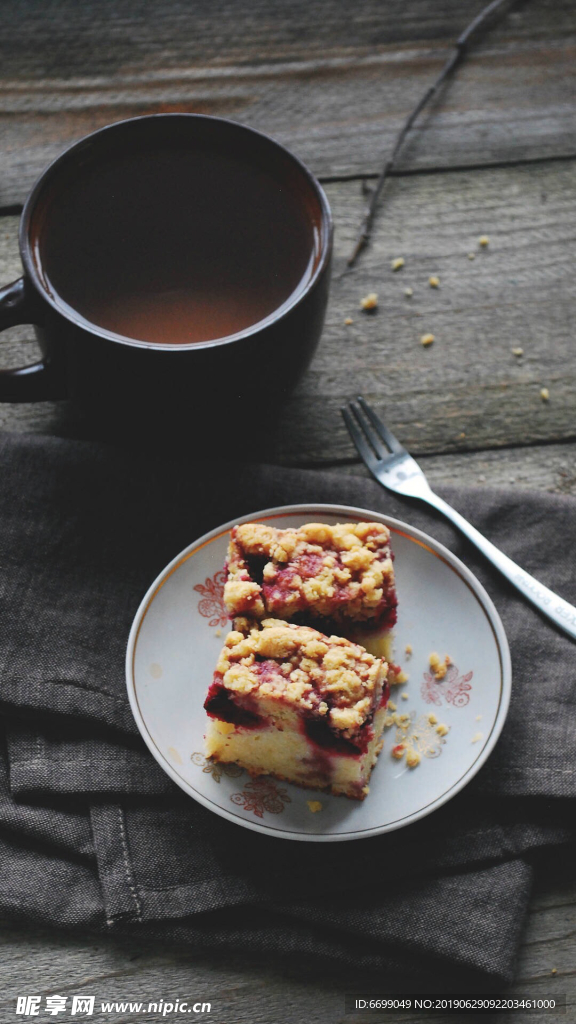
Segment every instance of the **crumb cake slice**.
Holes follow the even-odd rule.
[[[389,629],[395,624],[397,601],[389,530],[383,524],[372,522],[334,524],[309,523],[298,528],[281,530],[261,523],[243,523],[232,530],[227,559],[227,579],[224,590],[225,605],[231,617],[244,616],[259,619],[270,616],[325,628],[339,626]]]
[[[329,789],[332,793],[362,800],[368,791],[368,780],[381,748],[389,690],[387,680],[388,664],[343,637],[327,636],[310,627],[267,618],[246,633],[235,630],[227,635],[204,706],[210,718],[205,740],[207,755],[221,762],[236,762],[254,775],[267,774],[308,787]]]

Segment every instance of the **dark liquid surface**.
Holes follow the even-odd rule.
[[[185,345],[229,336],[254,325],[277,310],[308,282],[318,257],[318,234],[308,208],[293,186],[266,168],[217,151],[169,148],[106,158],[106,162],[76,170],[68,183],[60,183],[47,204],[34,238],[34,249],[45,285],[52,293],[90,323],[115,334],[145,342]]]

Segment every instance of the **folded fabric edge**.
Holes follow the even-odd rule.
[[[87,724],[96,721],[130,735],[136,735],[138,731],[127,698],[88,688],[74,682],[62,680],[43,680],[41,689],[34,689],[19,680],[3,678],[0,700],[0,711],[25,718],[36,717],[41,713],[46,722],[71,721],[81,721]]]
[[[235,920],[244,922],[237,939],[240,944],[252,943],[254,915],[280,914],[283,918],[334,931],[343,938],[354,939],[354,956],[359,964],[357,941],[372,938],[370,961],[375,970],[386,966],[390,946],[403,956],[433,959],[489,975],[503,982],[511,980],[533,879],[533,868],[529,857],[511,857],[481,868],[469,868],[450,874],[406,880],[376,896],[371,892],[369,905],[353,894],[333,894],[316,902],[286,904],[256,892],[246,880],[220,878],[206,879],[195,885],[184,885],[156,893],[140,885],[130,856],[126,827],[122,807],[92,809],[96,853],[107,922],[111,928],[139,925],[151,928],[172,922],[173,930],[200,929],[204,945],[217,921],[226,932],[230,927],[226,912]],[[117,844],[103,842],[97,819],[104,815],[108,829],[116,816]],[[493,913],[485,913],[492,901]]]
[[[299,875],[293,887],[288,877],[280,884],[277,871],[269,873],[243,871],[241,864],[215,862],[213,874],[167,883],[163,876],[161,884],[154,884],[144,876],[148,868],[133,858],[130,830],[141,825],[140,818],[133,822],[121,805],[92,805],[90,812],[93,839],[107,916],[110,921],[118,919],[137,922],[186,917],[229,906],[252,904],[275,905],[280,892],[282,902],[291,901],[297,904],[303,890]],[[470,871],[487,871],[502,864],[524,858],[534,851],[568,842],[571,834],[555,827],[516,826],[507,831],[495,824],[490,835],[482,831],[483,844],[475,848],[475,833],[462,835],[456,854],[449,853],[427,872],[427,861],[422,857],[422,870],[404,874],[400,864],[395,872],[396,881],[401,885],[426,884],[444,877],[461,876]],[[364,868],[360,875],[361,885],[355,875],[340,878],[338,890],[342,899],[352,898],[366,889]],[[312,882],[306,891],[314,903],[320,894],[318,878],[322,874],[311,867],[310,874]],[[150,843],[160,851],[159,836],[155,837],[151,821],[144,827]],[[326,884],[335,885],[335,873],[328,871],[324,875]],[[171,846],[167,836],[166,854],[170,850],[178,856],[178,845]],[[385,859],[386,850],[380,846],[377,852]],[[155,826],[162,831],[162,821],[157,821]],[[190,830],[191,840],[196,841],[195,832]],[[210,845],[203,847],[208,858]]]

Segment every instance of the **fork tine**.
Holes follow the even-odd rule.
[[[357,401],[363,411],[370,420],[372,425],[380,437],[392,452],[397,453],[403,452],[406,450],[387,426],[380,420],[366,401],[359,395]]]
[[[341,411],[345,424],[359,454],[363,460],[370,469],[374,469],[379,461],[364,435],[355,422],[347,407],[342,407]]]
[[[350,402],[349,407],[353,416],[379,460],[389,456],[389,452],[372,426],[370,422],[356,402]]]

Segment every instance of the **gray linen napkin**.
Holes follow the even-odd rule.
[[[134,935],[221,950],[244,950],[249,957],[273,956],[287,959],[314,956],[314,961],[349,968],[356,983],[360,971],[378,971],[378,982],[399,985],[398,971],[418,986],[449,985],[451,991],[464,983],[494,985],[511,979],[533,873],[533,855],[540,847],[565,841],[568,832],[544,811],[540,825],[517,818],[513,825],[467,811],[460,797],[456,815],[442,809],[433,824],[423,823],[408,831],[355,844],[352,858],[346,850],[279,841],[241,830],[183,799],[142,806],[97,804],[89,810],[18,804],[8,790],[5,757],[0,753],[0,912],[22,921]]]
[[[576,733],[573,713],[576,648],[520,599],[447,524],[415,506],[392,499],[371,481],[332,474],[254,466],[198,466],[92,444],[4,435],[0,440],[0,567],[0,705],[6,714],[11,795],[4,780],[0,828],[8,835],[14,882],[0,882],[0,910],[62,923],[139,930],[228,948],[239,942],[254,953],[264,948],[294,954],[314,948],[328,957],[379,968],[390,962],[455,965],[499,979],[510,978],[531,882],[534,851],[570,838],[567,814],[573,810]],[[194,537],[226,520],[271,505],[300,501],[330,501],[364,506],[398,516],[431,533],[466,560],[490,592],[505,622],[512,649],[515,679],[511,713],[499,746],[475,782],[442,811],[402,832],[355,844],[352,859],[345,843],[316,849],[246,832],[184,798],[163,778],[138,740],[125,695],[122,663],[129,626],[143,592],[162,567]],[[509,554],[570,600],[576,601],[575,581],[566,554],[576,542],[575,503],[555,496],[463,490],[445,496]],[[84,837],[89,821],[92,849],[46,854],[47,837],[66,830],[61,815],[69,814]],[[363,885],[386,863],[403,882],[391,892]],[[46,899],[47,887],[30,881],[41,876],[43,863],[47,878],[64,879],[61,906]],[[344,894],[335,907],[333,892]]]

